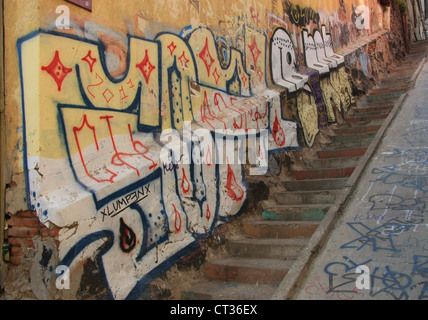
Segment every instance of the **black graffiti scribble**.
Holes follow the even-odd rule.
[[[413,267],[412,272],[412,276],[415,275],[419,275],[423,277],[424,278],[428,278],[428,256],[420,255],[414,255]]]
[[[400,252],[395,246],[392,238],[394,235],[398,235],[407,230],[412,226],[395,223],[388,222],[381,225],[375,228],[371,228],[365,224],[358,222],[353,223],[347,223],[348,226],[356,232],[360,236],[342,245],[341,248],[355,248],[359,250],[367,245],[372,246],[373,251],[382,250],[386,250],[396,252]]]
[[[418,128],[414,128],[401,136],[413,147],[421,146],[425,146],[426,142],[428,139],[428,127],[422,127]],[[415,121],[413,125],[422,124],[426,124],[427,119],[423,121],[425,122],[419,121],[420,122]]]
[[[416,282],[414,278],[418,276],[426,278],[428,274],[428,256],[414,255],[414,266],[411,274],[397,271],[392,267],[388,265],[381,267],[370,268],[370,290],[357,290],[355,286],[356,281],[359,275],[355,270],[358,265],[364,265],[369,266],[372,261],[371,259],[362,263],[356,263],[348,257],[344,256],[342,261],[331,262],[325,266],[324,271],[328,278],[328,285],[321,284],[321,280],[317,278],[317,283],[310,282],[310,285],[305,289],[308,294],[322,293],[326,296],[336,297],[342,300],[350,300],[359,295],[374,297],[381,294],[388,295],[396,300],[405,300],[410,299],[410,294],[416,294],[419,300],[428,298],[428,281],[423,281]],[[318,285],[316,290],[313,288],[315,284]],[[317,288],[323,289],[322,291]]]
[[[290,18],[291,23],[301,27],[305,27],[307,25],[312,21],[314,24],[318,25],[320,21],[320,17],[318,13],[309,7],[303,7],[303,8],[298,5],[293,4],[288,0],[284,0],[283,5],[284,10]]]

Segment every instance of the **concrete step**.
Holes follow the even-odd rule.
[[[339,178],[350,177],[355,169],[355,167],[351,167],[347,168],[336,168],[316,169],[312,169],[296,171],[293,172],[294,176],[297,180],[314,179],[326,179]],[[358,148],[356,149],[349,149],[329,151],[318,151],[320,158],[328,158],[349,157],[353,157],[358,155],[363,155],[367,148]]]
[[[322,144],[321,147],[322,150],[336,150],[349,148],[368,147],[372,141],[374,139],[372,138],[360,138],[362,139],[357,139],[348,141],[334,142],[326,144]]]
[[[374,94],[370,95],[370,94],[360,100],[365,101],[363,100],[371,101],[380,101],[384,102],[388,101],[390,102],[398,99],[404,92],[405,91],[400,91],[396,92],[387,92],[380,94]]]
[[[393,109],[393,105],[392,104],[390,105],[381,107],[379,106],[370,107],[362,108],[358,108],[358,107],[353,109],[354,114],[363,114],[372,115],[377,114],[388,113]]]
[[[356,167],[361,157],[344,157],[340,158],[341,157],[337,158],[315,159],[309,160],[305,160],[305,164],[308,170],[309,169],[322,169],[345,168],[349,168]]]
[[[367,147],[358,147],[356,148],[350,148],[334,150],[323,150],[317,151],[318,157],[321,159],[331,158],[348,157],[362,156],[366,153]],[[329,176],[329,178],[333,178],[335,176]]]
[[[391,99],[364,99],[358,100],[357,105],[356,103],[357,108],[365,108],[380,107],[384,107],[392,105],[394,105],[398,98],[395,97]]]
[[[401,93],[406,92],[409,88],[409,86],[405,82],[398,80],[394,80],[387,83],[382,83],[379,87],[371,89],[368,94],[369,96],[374,95],[379,95],[391,93]]]
[[[334,130],[335,135],[342,135],[355,134],[370,133],[379,131],[379,130],[383,124],[379,123],[377,124],[370,124],[362,126],[353,126],[349,127],[343,126],[340,128]]]
[[[400,79],[404,82],[406,82],[407,79],[410,79],[413,74],[413,71],[415,70],[410,70],[410,68],[412,65],[413,64],[409,63],[404,62],[400,67],[390,70],[390,79],[396,79],[396,80]]]
[[[316,179],[304,180],[300,180],[282,181],[282,183],[286,189],[291,191],[306,190],[321,190],[342,189],[346,183],[348,179],[347,177],[343,177],[339,178]]]
[[[407,80],[407,76],[402,79],[401,79],[395,75],[394,74],[391,78],[391,74],[387,76],[389,77],[384,78],[376,88],[387,88],[390,86],[395,87],[401,85],[405,85],[408,79]]]
[[[244,239],[240,240],[228,241],[228,253],[235,257],[261,258],[288,260],[295,260],[303,247],[308,241],[308,239]]]
[[[242,283],[277,286],[283,279],[293,264],[293,261],[274,259],[265,259],[259,258],[255,259],[251,258],[235,257],[227,258],[205,263],[203,267],[204,273],[208,279],[215,280],[228,281]]]
[[[304,238],[310,238],[317,228],[320,222],[318,221],[271,221],[263,220],[261,221],[247,222],[243,224],[243,230],[245,235],[252,238],[273,238],[277,239]]]
[[[360,134],[368,132],[373,132],[373,128],[370,127],[373,127],[382,126],[382,125],[385,120],[386,119],[374,119],[376,120],[366,121],[361,121],[353,123],[341,122],[343,123],[338,124],[337,123],[335,128],[333,128],[335,133],[338,132],[342,134],[341,132],[344,128],[345,129],[355,128],[362,129],[355,132],[346,133],[346,132],[343,134],[351,134],[349,133],[356,134]],[[365,127],[369,127],[367,131]]]
[[[280,221],[320,221],[324,218],[325,214],[328,210],[329,204],[324,203],[316,204],[292,205],[287,205],[279,204],[275,201],[271,200],[265,200],[261,202],[263,208],[262,217],[263,220]]]
[[[375,136],[377,132],[378,131],[373,131],[375,132],[371,132],[356,134],[352,134],[334,135],[330,136],[330,139],[334,142],[349,142],[358,140],[363,139],[373,139]]]
[[[337,196],[342,190],[313,190],[309,191],[303,190],[301,191],[284,191],[275,193],[275,197],[278,204],[296,205],[313,204],[328,203],[332,203],[336,200]]]
[[[388,117],[389,113],[385,114],[369,115],[364,115],[358,116],[354,115],[350,117],[345,118],[345,121],[349,123],[353,123],[367,121],[377,120],[381,119],[385,119]]]
[[[317,206],[293,207],[285,205],[281,205],[271,206],[269,208],[262,212],[262,217],[264,220],[277,221],[321,221],[324,217],[329,207],[325,204],[318,204]]]
[[[188,288],[183,291],[182,296],[182,300],[256,300],[270,300],[274,293],[276,292],[277,286],[265,285],[258,284],[258,285],[242,283],[219,281],[214,280],[210,281],[206,281],[200,282],[195,285]]]

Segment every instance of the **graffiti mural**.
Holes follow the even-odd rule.
[[[152,40],[129,36],[126,69],[122,76],[114,77],[107,71],[106,58],[98,42],[80,37],[44,31],[34,33],[18,40],[22,91],[25,166],[30,208],[37,211],[40,221],[64,228],[59,247],[61,263],[72,268],[88,257],[95,257],[105,276],[112,298],[122,299],[136,297],[152,279],[198,245],[198,240],[210,236],[217,225],[238,216],[245,206],[248,194],[244,174],[247,155],[253,170],[263,171],[269,153],[298,148],[297,126],[294,121],[283,119],[279,92],[268,89],[266,83],[266,36],[254,29],[246,27],[244,53],[231,47],[226,67],[220,58],[214,35],[209,29],[201,27],[188,33],[186,40],[172,33],[160,33]]]
[[[290,17],[290,21],[294,24],[298,26],[303,27],[307,25],[311,22],[317,25],[320,21],[320,14],[309,7],[303,7],[294,4],[288,0],[284,0],[283,3],[284,12]]]

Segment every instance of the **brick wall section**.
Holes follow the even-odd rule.
[[[40,222],[35,211],[28,211],[30,210],[16,213],[8,218],[7,221],[8,228],[6,234],[6,240],[10,245],[10,264],[15,265],[21,264],[27,253],[29,248],[34,248],[33,237],[40,236],[42,241],[44,240],[51,239],[58,241],[59,228],[48,228]]]

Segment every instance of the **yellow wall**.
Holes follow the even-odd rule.
[[[5,4],[5,17],[6,101],[7,145],[8,155],[8,162],[13,172],[22,172],[22,156],[19,149],[22,143],[20,91],[16,50],[16,40],[40,28],[50,30],[55,30],[55,22],[58,16],[55,12],[56,7],[60,5],[67,5],[70,9],[71,21],[83,30],[85,22],[89,21],[105,27],[124,36],[131,33],[136,36],[143,37],[152,37],[160,32],[167,31],[178,32],[183,28],[189,25],[193,27],[206,26],[217,35],[225,37],[231,44],[238,47],[242,45],[242,27],[248,23],[269,33],[268,16],[276,16],[288,22],[284,14],[285,1],[273,0],[208,1],[210,0],[176,1],[159,0],[155,1],[134,1],[94,0],[92,13],[62,0],[7,0]],[[352,8],[362,4],[369,6],[373,14],[377,14],[377,0],[343,0],[344,15],[338,4],[339,0],[294,0],[290,2],[295,6],[310,7],[315,11],[322,12],[321,19],[328,16],[329,21],[336,20],[341,23],[350,24]],[[300,30],[288,23],[292,32],[296,33]],[[64,32],[77,33],[72,30],[60,30]],[[118,74],[124,69],[123,65],[121,70],[117,70]],[[299,50],[299,43],[295,44]]]

